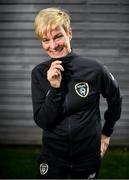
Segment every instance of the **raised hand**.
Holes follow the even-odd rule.
[[[57,60],[53,62],[52,62],[50,67],[47,73],[47,78],[50,83],[52,87],[57,88],[59,88],[61,83],[62,78],[61,71],[64,71],[64,69],[62,65],[61,66],[62,62],[62,61]]]

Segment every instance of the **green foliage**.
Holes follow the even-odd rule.
[[[32,178],[32,179],[36,178],[36,165],[37,159],[40,149],[40,147],[35,147],[31,146],[29,147],[13,146],[11,147],[1,147],[0,152],[0,170],[1,168],[0,178],[11,178],[15,179],[28,178]],[[124,179],[129,178],[129,150],[125,148],[110,148],[104,158],[102,162],[101,169],[100,168],[99,178],[107,179],[114,179],[112,178],[120,179],[118,178]]]

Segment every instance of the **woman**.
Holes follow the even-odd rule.
[[[72,32],[70,24],[70,16],[63,10],[56,8],[48,8],[40,11],[35,18],[35,31],[38,38],[42,43],[43,48],[50,58],[49,60],[38,65],[32,70],[32,96],[34,120],[39,127],[43,129],[43,148],[38,161],[39,178],[55,178],[59,179],[72,178],[72,179],[79,178],[83,179],[88,178],[97,178],[98,172],[100,166],[101,158],[106,152],[115,123],[120,118],[121,110],[121,99],[118,85],[116,81],[109,71],[102,65],[94,60],[90,60],[86,57],[83,57],[74,53],[71,47]],[[104,116],[105,118],[105,122],[103,127],[101,127],[101,120],[99,107],[100,93],[107,100],[108,108],[105,112]]]

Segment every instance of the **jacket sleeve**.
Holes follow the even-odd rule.
[[[106,67],[104,67],[102,68],[101,81],[101,92],[104,98],[106,98],[107,104],[107,109],[104,114],[105,123],[104,124],[102,131],[102,133],[109,137],[110,137],[113,132],[116,121],[120,118],[121,112],[122,99],[120,94],[120,90],[117,82],[113,76],[108,70]]]
[[[38,126],[45,130],[50,130],[56,122],[57,118],[59,115],[61,108],[61,93],[60,88],[53,88],[51,87],[47,93],[43,87],[41,90],[40,80],[37,74],[37,71],[34,69],[31,74],[31,86],[32,96],[33,112],[34,120]],[[44,80],[44,82],[42,82],[44,85],[45,87],[46,80]],[[43,78],[41,79],[43,80]]]

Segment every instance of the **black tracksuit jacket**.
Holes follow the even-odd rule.
[[[100,159],[100,138],[102,133],[108,136],[112,134],[115,123],[120,117],[121,111],[121,98],[119,89],[118,85],[116,81],[112,75],[104,66],[97,62],[93,60],[87,59],[72,52],[64,57],[59,59],[63,62],[64,72],[62,72],[62,80],[60,88],[55,88],[51,87],[47,79],[47,72],[50,67],[51,63],[55,59],[51,59],[36,66],[32,71],[32,95],[33,109],[34,119],[37,125],[43,129],[43,151],[41,156],[47,161],[58,166],[72,167],[77,170],[90,169],[96,166]],[[101,121],[99,105],[100,97],[100,93],[107,101],[107,109],[104,114],[105,122],[103,127],[101,129]]]

